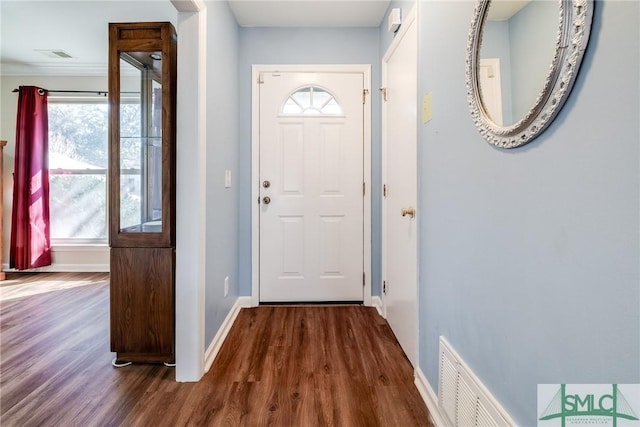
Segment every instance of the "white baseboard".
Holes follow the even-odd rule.
[[[242,308],[248,308],[255,307],[259,304],[254,304],[251,296],[240,296],[242,297],[238,297],[236,304],[237,304]]]
[[[231,328],[241,309],[251,307],[251,297],[238,297],[222,324],[205,353],[205,374],[209,370],[221,348]]]
[[[447,426],[441,413],[438,404],[438,398],[425,376],[419,367],[414,370],[414,375],[415,379],[414,382],[421,396],[427,407],[431,420],[436,427],[441,426]]]
[[[63,264],[57,263],[49,266],[20,271],[9,268],[9,264],[3,264],[3,271],[8,272],[25,272],[29,273],[40,272],[109,272],[110,268],[109,264]]]
[[[383,312],[383,307],[381,298],[378,296],[373,296],[371,299],[371,303],[373,307],[375,307],[379,314],[383,317],[384,317]]]

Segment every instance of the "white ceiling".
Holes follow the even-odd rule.
[[[487,19],[491,21],[505,21],[510,19],[514,15],[527,5],[531,0],[492,0],[490,5],[488,14]]]
[[[1,48],[0,57],[3,75],[93,75],[106,75],[108,44],[108,22],[145,21],[170,21],[176,24],[177,13],[170,1],[43,1],[14,1],[0,0]],[[70,54],[72,58],[50,58],[37,50],[48,50],[58,49]]]
[[[74,0],[68,1],[46,0],[39,1],[23,0],[0,0],[0,75],[106,75],[108,40],[108,22],[169,21],[176,24],[177,12],[169,0],[146,0],[132,1],[112,0],[100,1]],[[379,26],[383,18],[390,0],[232,0],[231,8],[240,26],[311,27],[364,26]],[[72,56],[66,59],[47,56],[43,51],[62,50]]]

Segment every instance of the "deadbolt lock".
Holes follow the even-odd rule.
[[[263,183],[263,187],[265,188],[269,188],[271,184],[270,181],[266,180]]]

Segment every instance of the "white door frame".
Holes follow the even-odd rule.
[[[365,187],[363,221],[364,233],[363,240],[365,282],[363,289],[363,304],[371,306],[371,101],[370,97],[371,89],[371,64],[337,64],[335,65],[252,65],[252,177],[251,181],[252,195],[252,230],[251,234],[252,244],[252,293],[251,298],[252,306],[259,306],[259,265],[259,203],[259,166],[260,162],[259,153],[259,84],[260,73],[267,72],[291,72],[362,73],[364,77],[364,88],[367,92],[364,98],[364,123],[363,136],[364,140],[363,167]]]
[[[177,116],[176,131],[181,155],[177,156],[176,233],[175,290],[175,347],[176,367],[175,378],[177,382],[198,382],[205,372],[205,312],[206,262],[205,258],[206,200],[202,195],[206,195],[207,97],[207,36],[208,18],[206,5],[203,0],[173,1],[178,17],[177,30],[180,35],[178,39],[178,48],[181,52],[178,58],[177,97]]]
[[[413,6],[408,14],[403,20],[402,24],[397,34],[389,46],[383,57],[381,64],[382,78],[382,86],[387,87],[387,64],[390,58],[398,47],[411,24],[416,25],[417,6]],[[386,281],[386,276],[388,268],[388,257],[386,245],[387,219],[386,202],[383,196],[382,204],[381,221],[382,228],[381,249],[382,260],[381,261],[381,281]],[[387,103],[383,101],[381,111],[381,133],[382,151],[381,155],[382,165],[382,183],[385,184],[387,175],[387,158],[386,156],[388,141],[386,129]],[[417,306],[419,294],[418,292],[419,272],[419,239],[420,225],[418,220],[416,220],[416,240],[417,238],[416,265],[417,269],[416,273],[415,294],[415,304]],[[382,316],[387,319],[387,302],[381,283]],[[418,318],[415,319],[416,330],[415,341],[419,342]],[[415,122],[416,130],[416,144],[418,144],[419,127],[419,119]],[[416,352],[413,356],[417,363],[418,357],[419,345],[416,343]],[[416,92],[416,106],[419,115],[418,102],[418,95]],[[417,212],[420,213],[419,198],[418,196],[417,205]],[[417,35],[419,43],[419,29],[418,27]],[[418,313],[417,307],[414,312]],[[416,86],[420,83],[416,81]],[[417,75],[419,79],[419,71]]]

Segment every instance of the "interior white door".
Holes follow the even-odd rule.
[[[260,163],[260,222],[259,251],[260,302],[321,301],[363,301],[363,105],[362,98],[364,79],[363,73],[331,73],[279,72],[262,74],[259,87]]]
[[[484,58],[480,60],[478,76],[480,85],[482,92],[482,100],[487,112],[493,121],[499,125],[503,125],[503,115],[502,96],[500,66],[500,58]]]
[[[383,85],[386,89],[386,99],[383,103],[383,182],[386,188],[386,195],[383,199],[383,301],[386,318],[409,360],[416,367],[417,347],[417,221],[415,214],[417,198],[417,33],[414,14],[410,14],[383,59]]]

